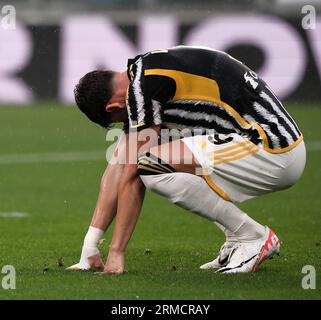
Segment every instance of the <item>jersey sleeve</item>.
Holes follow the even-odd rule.
[[[129,129],[148,127],[155,125],[160,125],[162,122],[162,118],[161,114],[162,110],[162,106],[161,102],[153,98],[153,93],[151,89],[147,84],[144,73],[144,66],[143,59],[140,57],[129,67],[131,80],[130,84],[128,88],[127,99],[126,103],[128,112],[129,122]]]

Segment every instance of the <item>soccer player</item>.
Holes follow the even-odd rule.
[[[114,217],[116,222],[103,273],[123,273],[125,269],[125,249],[132,234],[142,206],[145,187],[167,198],[171,201],[216,223],[225,232],[226,240],[215,259],[201,266],[202,269],[216,268],[223,273],[254,272],[265,259],[279,252],[280,241],[271,229],[256,222],[235,205],[240,202],[268,193],[288,188],[297,182],[304,170],[306,153],[302,135],[296,123],[265,82],[246,66],[226,53],[201,47],[178,46],[173,48],[148,52],[128,61],[128,69],[123,72],[116,72],[99,70],[88,73],[81,79],[75,89],[75,99],[78,106],[90,119],[104,127],[116,122],[124,122],[124,133],[114,155],[115,161],[108,166],[102,178],[100,191],[92,221],[84,241],[80,262],[69,269],[93,269],[103,267],[97,246]],[[164,142],[164,129],[174,129],[180,136]],[[144,142],[147,135],[150,143]]]

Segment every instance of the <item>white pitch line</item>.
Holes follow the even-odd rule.
[[[41,153],[30,153],[12,154],[8,154],[0,155],[0,165],[20,164],[35,163],[65,162],[72,161],[76,162],[81,161],[96,161],[100,160],[102,161],[106,161],[105,155],[106,155],[104,150],[93,150],[89,151],[81,151],[63,152]],[[321,140],[315,141],[305,142],[308,151],[313,152],[317,151],[321,151]]]
[[[58,162],[75,161],[101,160],[105,160],[105,151],[101,150],[102,151],[95,150],[93,151],[80,151],[64,152],[42,153],[38,153],[10,154],[0,155],[0,165],[15,164],[38,163]]]
[[[29,216],[29,213],[23,212],[0,212],[0,218],[24,218]]]

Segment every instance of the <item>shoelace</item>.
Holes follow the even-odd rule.
[[[235,245],[235,242],[231,242],[227,241],[226,242],[225,241],[221,247],[220,246],[218,262],[221,264],[225,264],[228,260],[229,254],[229,252],[223,256],[223,252],[228,251]]]
[[[233,246],[230,253],[229,254],[228,259],[228,263],[230,262],[231,258],[238,248],[240,248],[242,244],[238,242],[236,242]]]

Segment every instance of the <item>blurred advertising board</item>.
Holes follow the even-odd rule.
[[[39,100],[55,100],[65,103],[73,103],[73,88],[81,76],[93,69],[102,68],[116,70],[125,70],[128,59],[148,50],[182,45],[205,46],[225,51],[246,64],[259,74],[272,88],[282,100],[313,101],[321,101],[321,18],[317,17],[312,27],[304,26],[301,18],[297,20],[266,15],[243,15],[234,14],[209,17],[197,23],[182,23],[173,15],[147,15],[134,24],[116,24],[110,16],[92,15],[69,16],[58,25],[27,25],[17,21],[14,28],[7,29],[0,26],[0,104],[26,104]]]

